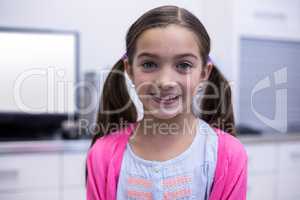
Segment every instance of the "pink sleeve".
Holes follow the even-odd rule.
[[[95,152],[97,148],[95,148],[99,145],[94,145],[89,151],[87,157],[87,164],[86,162],[87,168],[87,173],[86,194],[86,199],[89,200],[103,200],[106,198],[102,195],[106,194],[104,192],[104,180],[102,180],[104,176],[105,172],[105,170],[99,162],[98,156],[100,151],[97,153]],[[95,156],[98,155],[97,157]]]
[[[235,145],[238,145],[234,151],[229,159],[228,164],[228,171],[226,176],[226,180],[224,192],[223,196],[226,197],[223,199],[234,200],[246,200],[247,186],[247,156],[246,152],[242,146],[237,144]]]
[[[117,186],[119,171],[120,171],[123,153],[125,149],[129,134],[120,134],[123,133],[127,133],[131,129],[126,129],[127,132],[115,132],[108,135],[104,137],[98,139],[88,152],[87,159],[87,173],[86,196],[87,200],[111,200],[116,199]]]
[[[219,137],[219,141],[218,160],[215,174],[215,178],[210,198],[210,200],[246,200],[247,186],[247,171],[248,157],[246,152],[243,146],[238,139],[226,133],[222,132],[218,132]]]

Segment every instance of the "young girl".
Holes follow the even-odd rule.
[[[154,200],[168,199],[229,200],[246,200],[247,170],[247,155],[242,145],[234,136],[234,120],[231,101],[231,94],[229,84],[209,58],[210,46],[210,38],[204,27],[198,19],[187,10],[173,6],[162,6],[151,10],[142,15],[130,28],[126,36],[126,53],[113,67],[104,85],[97,121],[98,129],[87,157],[87,200],[156,199]],[[128,93],[128,89],[135,89],[143,106],[143,118],[138,120],[138,113]],[[131,88],[127,86],[124,76],[125,72],[132,82]]]

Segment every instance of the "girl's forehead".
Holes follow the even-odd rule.
[[[136,53],[137,57],[140,53],[146,52],[154,54],[158,54],[162,56],[164,55],[193,54],[200,57],[199,44],[196,36],[193,32],[186,28],[176,25],[170,25],[166,27],[152,28],[147,30],[142,33],[139,37],[136,44]]]

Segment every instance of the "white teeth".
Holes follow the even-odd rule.
[[[169,100],[173,99],[177,97],[177,95],[170,95],[168,96],[162,97],[154,96],[157,98],[163,100]]]
[[[161,99],[165,100],[170,100],[175,98],[177,96],[174,95],[170,95],[172,96],[168,96]]]

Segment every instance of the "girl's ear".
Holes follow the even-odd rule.
[[[208,63],[204,69],[202,71],[201,75],[201,79],[206,80],[208,80],[209,77],[213,68],[214,67],[212,63]]]

